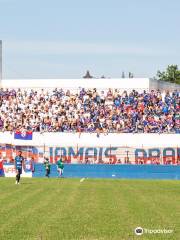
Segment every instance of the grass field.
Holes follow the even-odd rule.
[[[86,179],[82,182],[78,179],[23,179],[21,185],[14,185],[14,179],[2,178],[0,180],[0,240],[57,240],[104,240],[159,239],[169,239],[176,240],[180,239],[180,181],[119,180],[97,179]],[[174,233],[162,234],[144,234],[140,236],[135,236],[134,229],[139,226],[149,229],[171,229]]]

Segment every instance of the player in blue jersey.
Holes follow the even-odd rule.
[[[19,184],[20,180],[20,177],[22,173],[22,167],[24,167],[24,157],[22,155],[22,151],[19,151],[18,155],[15,157],[15,162],[16,176],[16,184]]]

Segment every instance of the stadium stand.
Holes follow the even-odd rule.
[[[180,133],[180,95],[179,91],[175,91],[162,93],[158,90],[144,91],[133,90],[129,92],[125,91],[121,92],[117,89],[110,88],[106,90],[82,88],[77,90],[61,89],[10,89],[0,88],[0,131],[19,131],[30,130],[34,132],[88,132],[107,133],[111,132],[116,133]]]

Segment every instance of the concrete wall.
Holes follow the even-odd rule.
[[[113,88],[118,88],[123,90],[128,89],[149,89],[149,79],[147,78],[121,78],[117,79],[12,79],[6,80],[8,79],[3,79],[1,83],[1,87],[6,88],[31,88],[29,89],[36,88],[58,88],[69,89],[90,88],[104,89]]]
[[[20,146],[49,146],[77,147],[77,145],[80,147],[107,147],[111,146],[140,147],[180,147],[180,134],[156,134],[150,133],[146,134],[142,133],[138,134],[126,133],[110,133],[107,135],[101,134],[98,138],[96,133],[81,133],[81,135],[78,133],[62,133],[58,132],[52,133],[44,133],[42,134],[37,132],[33,133],[33,140],[24,140],[14,139],[14,134],[7,132],[0,132],[0,144],[10,144]]]
[[[65,165],[64,172],[64,177],[68,177],[73,178],[75,177],[80,178],[113,178],[111,179],[119,178],[142,179],[180,179],[180,166],[176,166],[144,165],[98,165],[72,164],[68,164],[70,165]],[[43,164],[36,164],[35,167],[35,171],[33,175],[33,177],[44,177],[45,175],[45,170]],[[51,168],[51,172],[50,177],[58,177],[56,165],[52,165]]]
[[[150,79],[150,90],[158,89],[162,91],[167,91],[167,90],[171,92],[175,90],[176,90],[180,91],[180,84],[175,84],[168,82],[157,80]]]
[[[100,164],[102,165],[79,164],[65,164],[64,173],[64,177],[71,178],[110,178],[115,179],[119,178],[136,179],[169,179],[180,180],[180,166],[148,165],[108,165]],[[33,174],[31,173],[24,174],[23,178],[24,177],[45,177],[45,169],[43,164],[35,164],[35,171]],[[5,172],[0,168],[0,176],[11,177],[15,177],[15,171],[11,170],[15,168],[13,164],[5,164],[4,167]],[[51,170],[50,177],[58,177],[57,168],[55,164],[51,165]]]

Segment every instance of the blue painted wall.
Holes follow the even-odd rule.
[[[180,179],[180,166],[164,165],[106,165],[104,164],[100,165],[78,164],[65,164],[64,173],[64,177],[68,177],[72,178],[75,177],[80,178],[84,177],[91,178],[124,178],[145,179]],[[43,164],[36,164],[35,167],[35,172],[33,173],[33,177],[44,177],[45,175],[45,170]],[[51,172],[50,177],[58,177],[56,165],[54,164],[52,165],[51,166]]]
[[[0,177],[4,177],[4,173],[3,169],[0,169]]]

